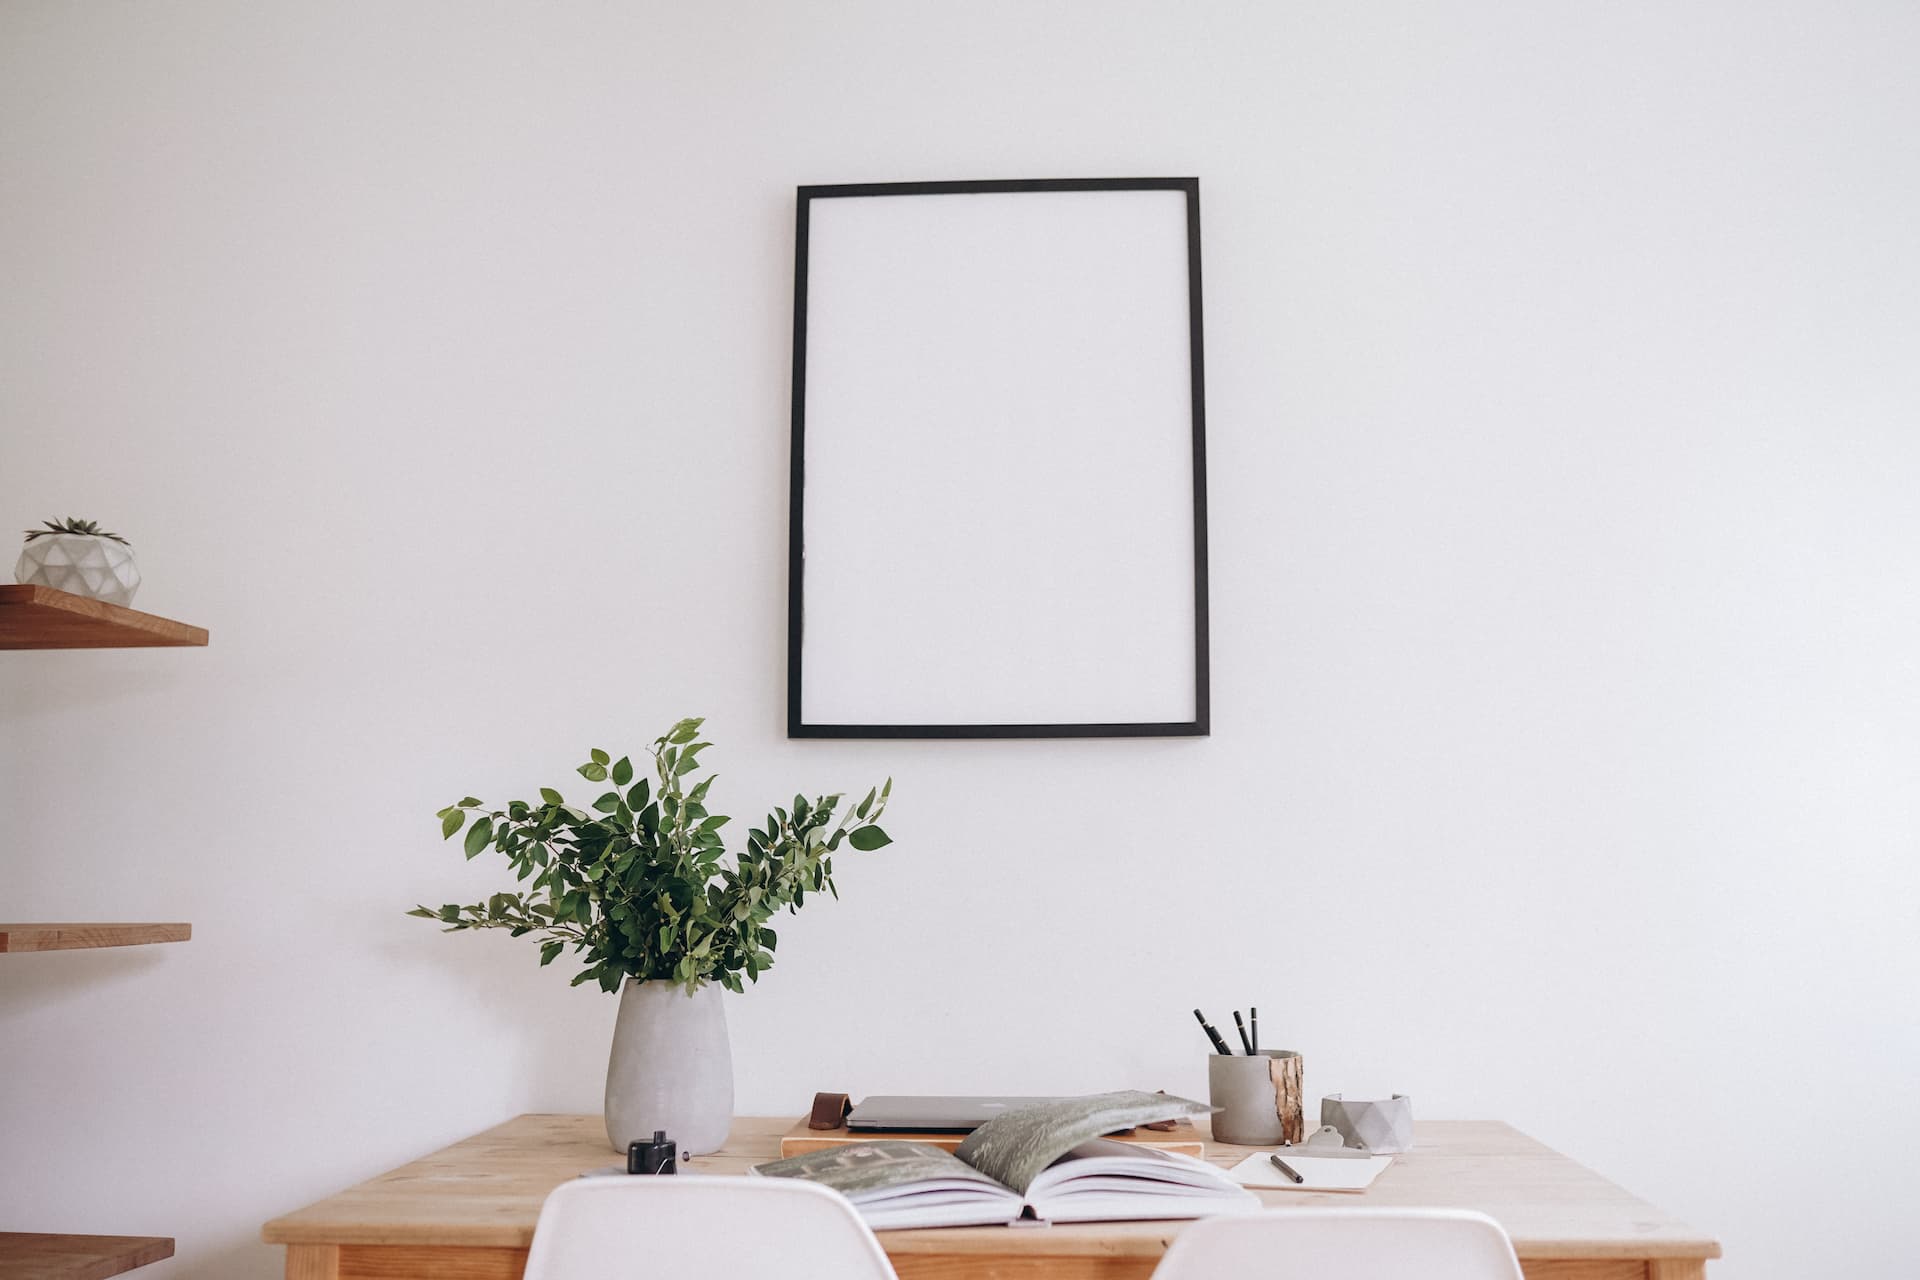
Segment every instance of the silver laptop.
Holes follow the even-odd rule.
[[[858,1131],[971,1132],[989,1119],[1021,1107],[1056,1100],[1051,1097],[917,1096],[875,1095],[868,1097],[853,1107],[846,1122],[849,1129]]]

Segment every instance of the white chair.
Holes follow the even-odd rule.
[[[1482,1214],[1457,1210],[1311,1209],[1277,1209],[1253,1215],[1205,1219],[1188,1226],[1179,1235],[1153,1274],[1153,1280],[1524,1280],[1507,1234],[1494,1220]]]
[[[782,1177],[628,1176],[577,1179],[558,1188],[545,1200],[538,1222],[523,1280],[624,1280],[660,1276],[714,1276],[737,1280],[895,1280],[893,1271],[874,1236],[843,1197],[823,1187]]]

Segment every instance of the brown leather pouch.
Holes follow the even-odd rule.
[[[808,1122],[808,1128],[812,1130],[834,1130],[842,1127],[852,1107],[848,1094],[820,1092],[815,1094]]]

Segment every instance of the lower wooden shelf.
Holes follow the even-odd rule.
[[[172,1238],[0,1232],[0,1280],[100,1280],[173,1256],[176,1244]]]
[[[57,923],[0,923],[0,953],[84,949],[188,941],[191,936],[191,924],[178,922],[152,923],[61,922]]]

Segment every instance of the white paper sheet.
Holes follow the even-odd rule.
[[[1306,1182],[1296,1184],[1273,1166],[1266,1151],[1248,1157],[1229,1170],[1229,1176],[1242,1185],[1264,1189],[1355,1192],[1364,1191],[1385,1168],[1392,1164],[1394,1157],[1387,1155],[1358,1158],[1331,1158],[1282,1153],[1280,1157],[1304,1177]]]

